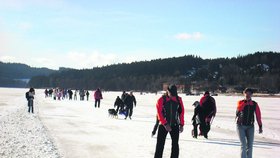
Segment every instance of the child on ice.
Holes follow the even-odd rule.
[[[197,101],[196,100],[193,104],[194,108],[194,114],[192,118],[192,123],[193,127],[192,134],[193,138],[197,138],[198,134],[197,126],[198,128],[198,126],[201,122],[200,123],[201,118],[199,117],[201,117],[201,113],[202,111],[200,105],[201,104]]]

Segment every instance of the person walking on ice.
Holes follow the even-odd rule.
[[[200,120],[204,119],[202,117],[202,110],[199,102],[197,101],[196,100],[193,104],[194,108],[194,114],[192,118],[192,123],[193,127],[192,134],[193,138],[195,138],[196,139],[198,135],[198,129],[197,129],[201,122]]]
[[[249,88],[246,88],[243,92],[245,99],[238,101],[236,113],[237,127],[237,132],[239,139],[241,143],[241,158],[252,158],[254,137],[254,113],[256,116],[257,122],[259,127],[259,131],[260,135],[263,131],[262,126],[261,116],[261,112],[258,103],[252,100],[253,90]]]
[[[135,96],[134,97],[133,92],[129,92],[131,93],[127,95],[126,96],[124,100],[124,103],[126,107],[126,115],[125,119],[127,119],[128,115],[131,120],[132,118],[133,110],[133,106],[137,107],[136,106],[136,102],[137,104]]]
[[[168,96],[163,96],[158,99],[156,106],[158,119],[159,119],[160,124],[158,128],[157,141],[156,146],[156,150],[154,156],[154,158],[162,158],[165,142],[167,134],[169,133],[171,137],[172,141],[171,158],[178,158],[179,156],[179,133],[183,132],[184,122],[184,106],[181,97],[178,96],[177,91],[177,87],[174,85],[170,85],[168,88]]]
[[[209,91],[206,91],[203,96],[200,100],[201,111],[200,118],[201,116],[200,123],[200,131],[204,138],[208,139],[208,134],[211,128],[211,124],[213,120],[216,115],[217,110],[216,105],[215,99],[211,96],[210,95]]]
[[[96,107],[100,108],[100,103],[101,99],[103,99],[101,90],[99,89],[101,88],[97,88],[97,89],[94,94],[95,102],[95,109]]]
[[[86,94],[87,101],[89,101],[89,94],[90,94],[88,90],[87,89]]]
[[[27,92],[26,93],[26,98],[28,102],[28,112],[31,113],[31,112],[34,113],[34,109],[33,104],[35,103],[33,103],[35,92],[34,88],[29,88],[31,89]]]

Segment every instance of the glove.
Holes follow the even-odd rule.
[[[259,127],[259,134],[263,133],[262,125],[260,126]]]
[[[168,124],[164,125],[164,126],[167,132],[171,132],[172,130],[172,129],[169,124]]]
[[[156,133],[156,131],[152,131],[151,137],[153,137]]]
[[[179,127],[179,131],[181,134],[184,130],[184,128],[181,124]]]

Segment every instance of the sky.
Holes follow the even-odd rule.
[[[280,52],[280,0],[274,0],[181,0],[75,0],[0,0],[0,61],[24,63],[34,67],[46,67],[54,69],[65,67],[81,69],[120,63],[126,63],[130,62],[188,55],[195,55],[205,58],[234,57],[260,51],[275,51]]]

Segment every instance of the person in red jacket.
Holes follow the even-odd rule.
[[[168,94],[167,96],[163,96],[158,99],[156,106],[157,112],[157,116],[160,124],[158,128],[157,140],[156,149],[155,153],[154,158],[162,158],[165,142],[167,134],[169,133],[171,137],[172,141],[172,145],[171,158],[178,158],[179,154],[179,133],[183,132],[184,122],[184,106],[181,97],[178,96],[177,91],[177,87],[174,85],[170,85],[168,88]]]
[[[237,133],[239,137],[241,144],[241,158],[252,158],[253,145],[254,137],[254,115],[255,113],[256,117],[259,127],[259,133],[263,132],[262,128],[261,113],[258,103],[252,100],[252,98],[253,90],[249,88],[246,88],[243,92],[245,99],[238,101],[236,113],[237,125]]]
[[[201,113],[201,120],[200,129],[201,135],[203,135],[207,140],[208,138],[208,134],[210,130],[211,126],[211,122],[214,118],[216,114],[216,105],[215,100],[214,98],[210,96],[209,91],[207,91],[203,94],[205,95],[200,99]]]

